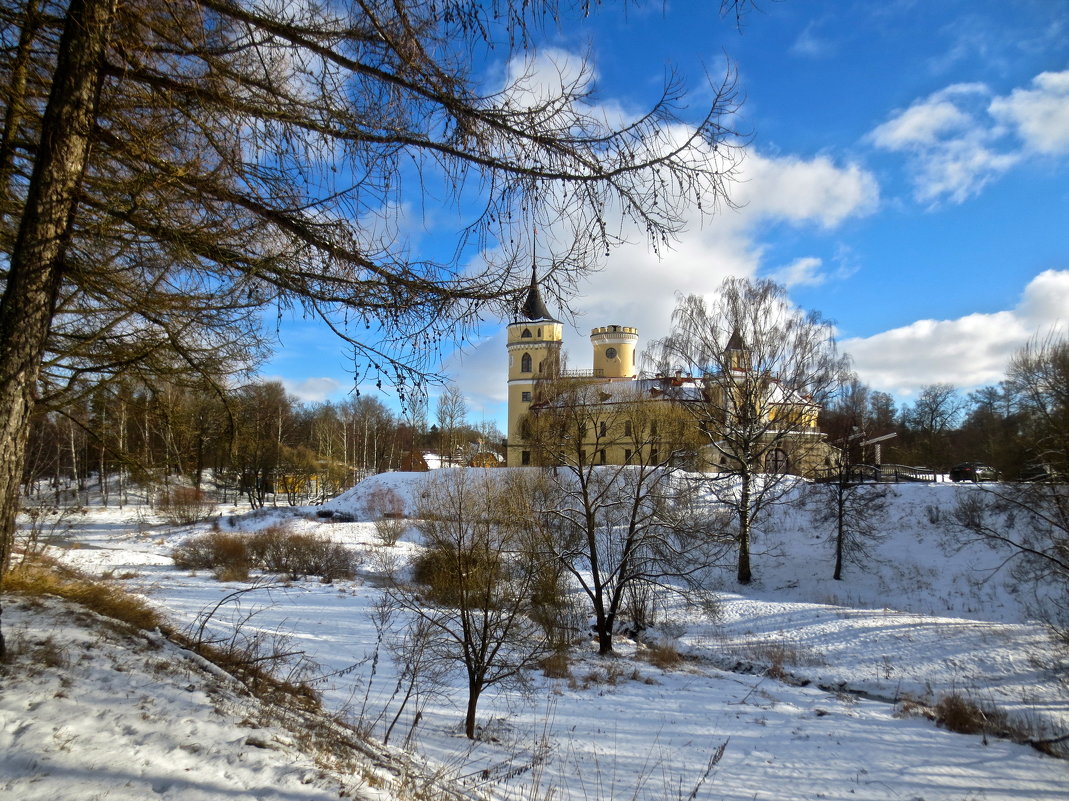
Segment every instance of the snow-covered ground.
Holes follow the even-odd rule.
[[[842,581],[833,581],[830,547],[802,509],[783,505],[755,542],[755,582],[741,590],[724,569],[719,615],[666,606],[663,632],[687,658],[664,671],[644,658],[646,647],[620,638],[618,659],[597,659],[591,647],[576,649],[566,679],[536,678],[530,695],[487,694],[480,704],[481,740],[474,744],[463,738],[463,680],[424,695],[418,726],[408,709],[396,725],[390,746],[408,745],[474,798],[582,800],[691,798],[726,799],[1069,799],[1069,763],[1004,740],[947,732],[923,716],[906,714],[902,699],[931,702],[950,692],[1002,710],[1040,739],[1069,732],[1069,692],[1053,666],[1057,658],[1041,625],[1030,619],[1031,600],[1006,571],[991,573],[1004,557],[981,544],[958,549],[953,532],[932,522],[946,519],[955,498],[977,486],[899,485],[890,504],[886,533],[865,570],[848,564]],[[240,712],[224,726],[183,667],[158,675],[109,655],[116,644],[87,649],[78,633],[68,633],[69,615],[5,605],[5,631],[71,641],[64,666],[80,689],[64,691],[55,672],[5,681],[0,708],[0,796],[20,799],[151,798],[194,788],[173,798],[320,798],[339,788],[289,751],[249,747]],[[379,641],[372,614],[380,594],[371,556],[378,548],[368,502],[377,489],[395,491],[411,514],[427,473],[374,476],[327,506],[352,517],[352,522],[324,522],[312,509],[222,510],[221,530],[252,531],[283,520],[297,530],[317,531],[366,554],[355,581],[274,581],[221,608],[214,621],[241,620],[247,632],[281,633],[317,663],[326,706],[383,734],[398,709],[397,670]],[[66,561],[88,571],[117,577],[185,627],[241,585],[175,569],[169,556],[173,547],[204,526],[174,529],[131,507],[88,510],[54,550]],[[208,774],[203,784],[180,783],[189,752]],[[420,547],[411,529],[392,550],[404,557]],[[185,658],[157,643],[149,662]],[[72,671],[86,652],[96,669]],[[83,782],[99,774],[105,781],[91,789]],[[721,745],[723,756],[702,780]]]

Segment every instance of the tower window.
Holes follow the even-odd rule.
[[[529,391],[523,391],[521,394],[521,400],[524,402],[530,402],[532,398],[532,393]]]
[[[532,372],[532,359],[530,353],[524,353],[521,359],[521,373],[528,373]]]
[[[531,461],[531,452],[526,450],[521,451],[521,464],[525,466],[530,465]]]
[[[628,437],[632,436],[632,422],[628,420],[624,422],[624,436]]]
[[[607,433],[607,423],[603,421],[599,423],[599,437],[605,437]]]
[[[605,355],[607,359],[615,359],[617,356],[617,351],[614,347],[610,347],[606,349]]]
[[[524,330],[521,335],[521,338],[531,338],[532,336],[531,331],[528,329],[524,329]]]

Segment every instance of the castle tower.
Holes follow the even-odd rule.
[[[750,355],[749,351],[744,342],[738,328],[734,328],[725,347],[726,365],[731,371],[746,371],[751,369]]]
[[[590,337],[593,349],[593,365],[595,377],[600,377],[606,380],[631,380],[638,374],[636,349],[638,341],[638,333],[636,328],[617,325],[609,325],[593,329]]]
[[[541,378],[553,376],[559,371],[563,332],[563,323],[552,318],[541,297],[533,270],[532,279],[525,300],[514,321],[507,326],[508,374],[508,420],[506,464],[511,467],[530,463],[530,452],[520,436],[521,421],[527,413],[534,398],[536,382]]]

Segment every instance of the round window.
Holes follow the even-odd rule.
[[[607,359],[615,359],[617,356],[617,351],[614,347],[610,347],[606,349],[605,355]]]

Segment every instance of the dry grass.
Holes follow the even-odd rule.
[[[546,678],[564,679],[568,679],[572,677],[571,670],[571,660],[567,649],[559,649],[553,651],[550,655],[544,658],[541,663],[543,674]]]
[[[899,702],[896,715],[902,717],[924,717],[951,732],[982,736],[986,742],[987,737],[995,737],[1030,746],[1040,752],[1060,759],[1069,759],[1069,734],[1045,736],[1042,727],[1025,719],[1012,719],[1003,711],[990,704],[980,703],[956,691],[942,696],[933,706],[908,696]]]
[[[642,658],[650,664],[663,670],[670,670],[676,668],[685,660],[673,643],[667,642],[650,644],[641,654]]]
[[[159,614],[140,598],[110,583],[94,579],[85,574],[47,558],[37,557],[36,559],[18,566],[6,574],[3,579],[3,589],[8,592],[31,598],[43,596],[56,596],[75,602],[103,616],[118,620],[137,629],[150,630],[161,627],[163,620]]]
[[[1007,730],[1007,716],[999,710],[983,708],[971,699],[957,693],[951,693],[940,698],[934,707],[936,723],[950,731],[966,734],[997,734]]]
[[[568,685],[570,689],[586,690],[598,686],[607,686],[614,687],[624,682],[638,682],[646,684],[657,684],[652,678],[644,677],[639,669],[622,661],[607,661],[603,666],[591,668],[583,677],[568,676]]]
[[[789,668],[819,666],[828,664],[822,654],[799,644],[785,640],[776,640],[772,641],[759,641],[731,646],[725,650],[738,659],[765,665],[765,674],[771,678],[782,680],[789,677]]]

